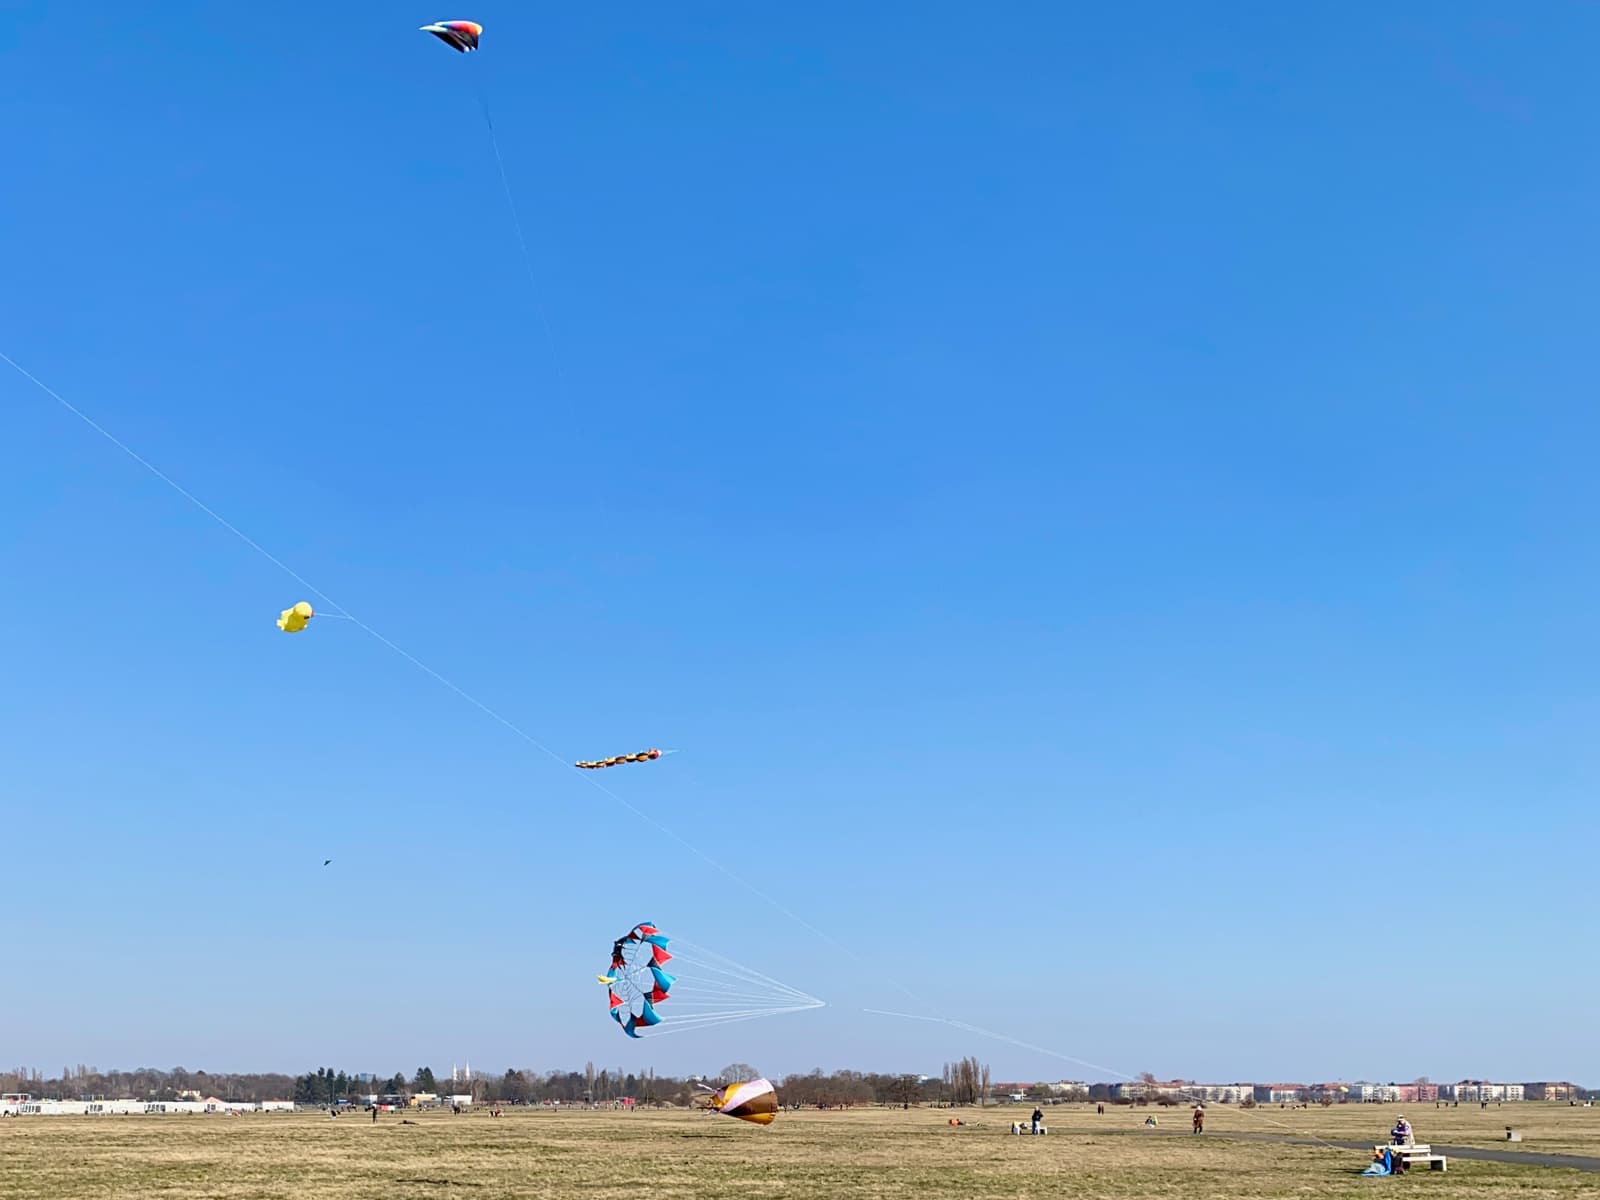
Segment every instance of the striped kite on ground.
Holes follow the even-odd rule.
[[[709,1106],[719,1113],[761,1125],[772,1124],[778,1110],[778,1097],[773,1084],[764,1077],[750,1081],[730,1084],[714,1092],[709,1099]]]

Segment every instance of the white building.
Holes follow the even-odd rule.
[[[1402,1100],[1400,1089],[1397,1085],[1360,1082],[1348,1085],[1348,1099],[1352,1102],[1383,1103],[1396,1103]]]
[[[1251,1087],[1251,1092],[1256,1100],[1256,1104],[1296,1104],[1310,1094],[1310,1089],[1303,1083],[1257,1083]]]
[[[1252,1092],[1254,1100],[1259,1103],[1270,1104],[1287,1104],[1299,1102],[1310,1091],[1305,1085],[1289,1083],[1253,1084]]]
[[[454,1107],[470,1107],[473,1101],[471,1095],[465,1094],[454,1094],[445,1097],[445,1102]]]
[[[1185,1087],[1182,1094],[1185,1099],[1207,1103],[1238,1104],[1253,1096],[1253,1084],[1192,1084]]]
[[[1465,1080],[1452,1085],[1440,1085],[1440,1097],[1462,1102],[1484,1102],[1488,1103],[1519,1102],[1525,1099],[1525,1088],[1523,1084],[1505,1084],[1479,1080]]]
[[[0,1103],[0,1112],[15,1116],[76,1116],[232,1114],[257,1111],[268,1106],[242,1101],[224,1101],[214,1097],[199,1101],[151,1101],[128,1098],[87,1101],[49,1100],[28,1100],[23,1103]],[[292,1112],[293,1103],[280,1101],[268,1103]]]

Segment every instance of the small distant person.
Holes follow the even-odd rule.
[[[1414,1137],[1411,1124],[1401,1115],[1391,1131],[1391,1143],[1395,1145],[1414,1145]]]
[[[372,1123],[377,1123],[379,1108],[375,1105],[371,1108],[371,1117]]]
[[[1197,1104],[1193,1110],[1192,1119],[1193,1133],[1197,1135],[1203,1133],[1204,1117],[1204,1110],[1203,1105]]]
[[[1036,1136],[1039,1132],[1043,1116],[1042,1112],[1037,1106],[1031,1115],[1031,1133]]]
[[[1105,1108],[1103,1103],[1097,1103],[1097,1107],[1096,1109],[1097,1115],[1104,1115]]]

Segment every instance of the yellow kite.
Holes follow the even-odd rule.
[[[283,610],[276,623],[278,628],[284,632],[291,633],[303,631],[311,618],[315,615],[312,606],[308,603],[303,601],[297,603],[289,609]]]

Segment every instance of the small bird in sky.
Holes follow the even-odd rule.
[[[323,865],[325,867],[330,865],[333,860],[331,859],[325,859]]]

